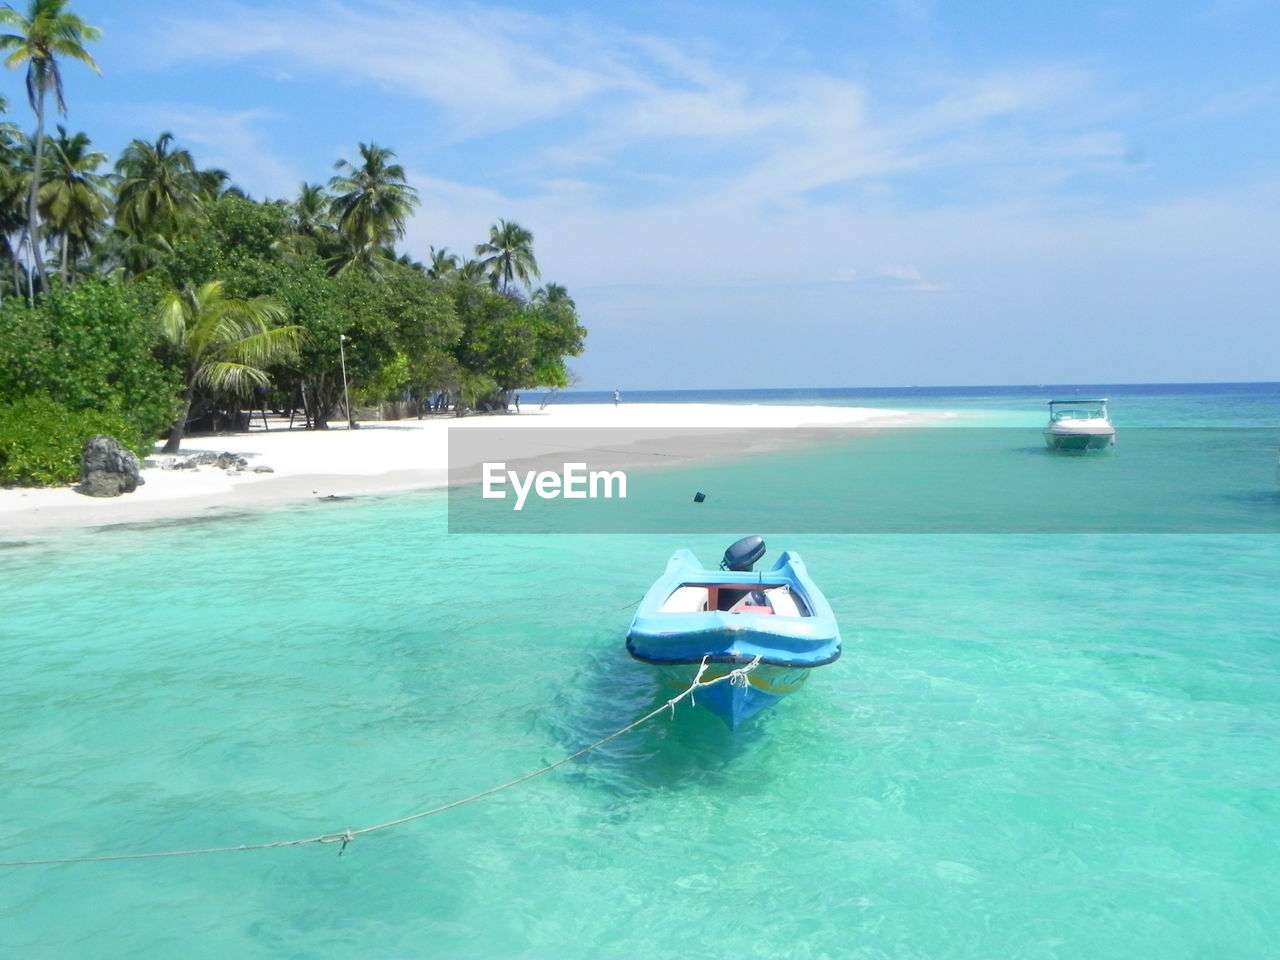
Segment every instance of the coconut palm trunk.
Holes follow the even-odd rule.
[[[44,135],[44,92],[41,88],[34,100],[34,104],[37,121],[33,160],[32,180],[28,198],[28,226],[34,269],[40,277],[42,289],[45,285],[43,254],[41,249],[40,224],[38,209],[38,194],[42,179]]]
[[[34,279],[35,269],[33,263],[28,263],[26,273],[28,296],[28,300],[30,304],[34,305]],[[31,239],[29,230],[25,237],[25,241],[30,251]]]
[[[188,385],[182,397],[180,410],[171,428],[162,452],[168,454],[173,454],[179,452],[181,442],[185,434],[185,427],[193,402],[195,390],[195,371],[187,374]]]

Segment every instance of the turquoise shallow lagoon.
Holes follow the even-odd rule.
[[[770,533],[770,550],[798,549],[842,621],[847,652],[798,694],[737,733],[687,705],[548,775],[467,806],[337,846],[316,846],[179,859],[0,869],[0,956],[27,958],[721,957],[946,958],[1252,958],[1270,955],[1280,935],[1280,750],[1280,538],[1273,535],[789,535]],[[735,535],[449,535],[443,493],[311,505],[209,521],[70,532],[0,548],[0,860],[198,848],[299,838],[387,821],[512,780],[622,727],[663,700],[647,668],[628,659],[621,642],[635,602],[678,545],[712,561]]]

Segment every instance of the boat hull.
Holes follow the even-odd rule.
[[[1061,451],[1079,451],[1108,449],[1116,443],[1114,429],[1100,430],[1090,432],[1081,431],[1061,432],[1046,429],[1044,434],[1046,445],[1050,450]]]
[[[695,692],[693,699],[695,704],[718,717],[735,729],[742,723],[800,689],[807,679],[812,668],[789,668],[766,664],[760,664],[741,677],[716,683]],[[687,690],[698,676],[701,665],[669,665],[658,668],[663,685],[675,691]],[[701,682],[709,683],[723,677],[742,664],[709,664],[701,676]]]

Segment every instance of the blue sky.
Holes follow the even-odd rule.
[[[415,0],[73,0],[71,7],[105,34],[94,50],[104,75],[67,65],[68,123],[114,157],[130,139],[170,131],[206,166],[221,166],[254,197],[293,197],[301,181],[324,182],[362,140],[394,148],[423,199],[403,247],[421,260],[433,245],[468,254],[500,217],[531,229],[544,280],[567,285],[590,331],[587,352],[571,364],[585,389],[1231,380],[1280,379],[1280,4],[1266,0],[1052,3],[903,0],[852,2],[438,3]],[[20,71],[2,79],[12,119],[29,124]]]

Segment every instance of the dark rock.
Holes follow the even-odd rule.
[[[244,457],[228,452],[217,454],[205,452],[193,455],[181,463],[175,464],[175,469],[189,469],[196,470],[201,466],[212,466],[218,469],[229,470],[244,470],[249,464]]]
[[[274,469],[272,467],[265,465],[258,465],[253,468],[253,472],[258,473],[274,473]]]
[[[81,478],[81,493],[96,497],[112,497],[135,491],[138,486],[145,483],[145,479],[141,476],[139,462],[135,454],[121,446],[115,438],[101,435],[92,438],[86,443],[82,453]]]

